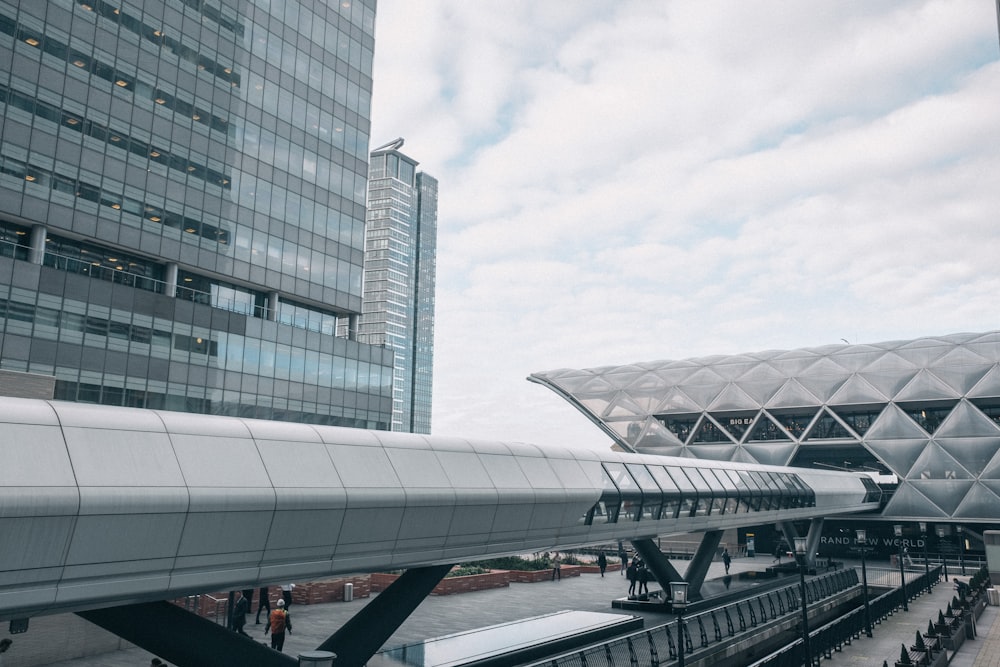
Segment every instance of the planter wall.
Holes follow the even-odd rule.
[[[495,571],[484,574],[455,577],[446,577],[432,590],[431,595],[447,595],[473,591],[508,587],[507,571]],[[372,592],[382,592],[397,579],[399,575],[384,573],[374,573],[370,575]],[[547,571],[550,577],[552,571]]]

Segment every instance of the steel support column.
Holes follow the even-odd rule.
[[[652,539],[632,540],[632,544],[638,554],[642,559],[651,573],[664,591],[669,591],[669,581],[684,581],[683,577],[664,554],[660,550]]]
[[[712,530],[706,532],[683,576],[679,573],[651,539],[637,540],[632,542],[633,546],[664,591],[668,590],[670,581],[685,581],[689,583],[688,596],[690,600],[701,600],[700,590],[721,541],[723,530]]]
[[[452,565],[436,565],[408,570],[319,646],[316,650],[329,651],[337,654],[336,667],[362,667],[384,644],[451,569]]]
[[[168,602],[152,602],[76,612],[79,616],[180,667],[244,667],[248,665],[263,667],[294,667],[299,662],[292,657],[273,650],[257,641],[230,631],[221,625],[200,617]]]

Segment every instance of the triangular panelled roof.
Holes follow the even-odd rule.
[[[897,476],[900,485],[884,512],[888,517],[936,519],[943,517],[992,520],[1000,515],[1000,330],[869,344],[824,346],[581,369],[565,369],[531,374],[529,380],[554,388],[624,447],[645,453],[782,465],[812,465],[823,447],[844,453],[844,466],[853,458]]]

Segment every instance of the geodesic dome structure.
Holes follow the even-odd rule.
[[[896,475],[900,483],[883,514],[905,518],[983,520],[996,521],[1000,509],[1000,332],[958,334],[873,344],[840,345],[575,370],[566,369],[532,374],[528,380],[548,386],[573,404],[625,448],[646,453],[771,464],[862,470]]]

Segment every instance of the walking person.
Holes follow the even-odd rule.
[[[292,601],[292,592],[295,587],[295,583],[289,583],[281,586],[282,596],[286,610],[291,607]]]
[[[646,566],[644,562],[640,561],[637,572],[638,594],[640,597],[648,594],[648,583],[652,575]]]
[[[627,567],[626,574],[629,584],[628,594],[630,598],[635,596],[638,573],[638,562],[634,559]]]
[[[626,574],[628,563],[628,557],[626,552],[623,546],[619,546],[618,556],[620,563],[620,574],[624,576]]]
[[[557,580],[561,581],[561,559],[557,551],[552,558],[551,562],[552,566],[552,579],[553,581]]]
[[[725,574],[728,575],[730,571],[731,561],[731,556],[727,548],[723,550],[722,558],[725,570]]]
[[[268,621],[271,612],[271,608],[269,598],[269,590],[267,586],[259,588],[259,600],[255,624],[260,624],[260,617],[262,609],[266,609],[268,611],[265,615],[265,621]]]
[[[607,568],[607,559],[603,551],[599,554],[597,562],[600,569],[600,574],[603,579]]]
[[[280,652],[282,651],[286,632],[291,633],[292,627],[289,615],[285,607],[284,599],[279,599],[276,604],[278,607],[271,612],[268,625],[264,631],[271,634],[271,648]]]

